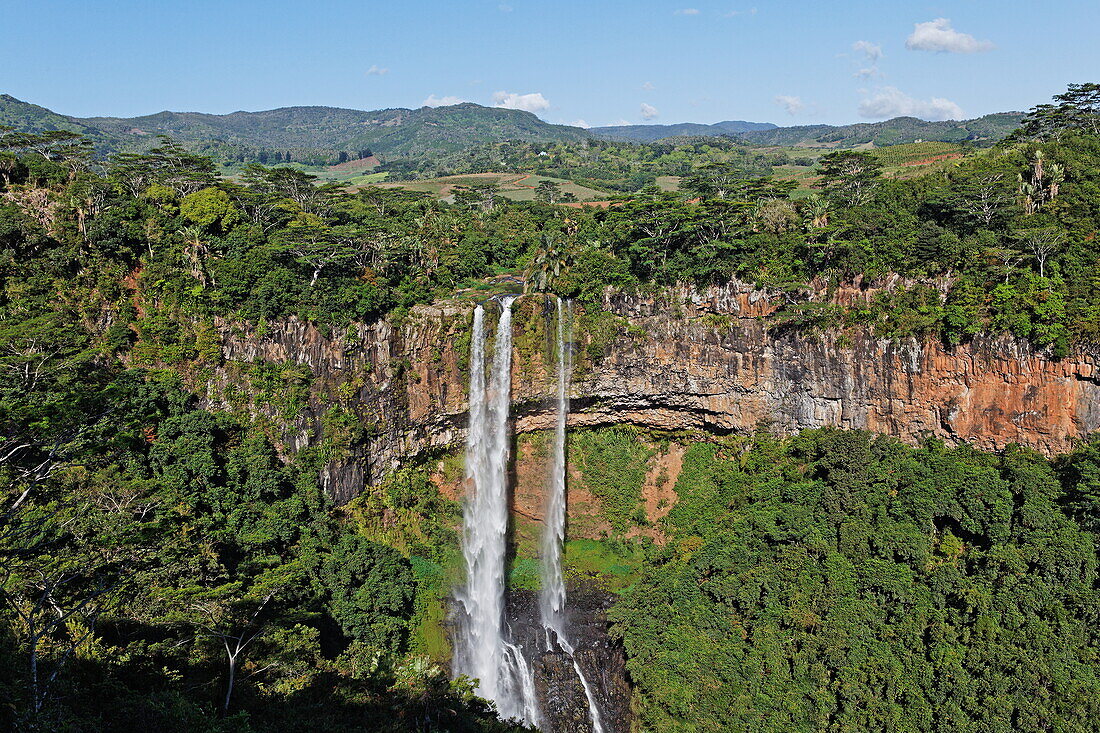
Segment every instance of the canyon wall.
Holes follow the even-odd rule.
[[[1075,441],[1100,427],[1100,352],[1082,348],[1057,361],[1008,336],[982,337],[952,348],[934,340],[895,342],[855,330],[816,335],[770,330],[765,318],[783,304],[782,295],[734,283],[705,290],[673,289],[656,294],[608,293],[602,307],[580,314],[575,333],[577,358],[570,426],[629,424],[661,430],[696,430],[720,434],[751,431],[762,425],[781,433],[825,426],[867,429],[915,442],[928,435],[989,450],[1020,442],[1050,455],[1068,450]],[[336,407],[354,415],[362,430],[332,453],[324,476],[329,493],[344,501],[407,460],[462,445],[466,428],[466,364],[472,301],[452,300],[413,309],[402,321],[354,326],[334,336],[292,319],[249,330],[230,323],[217,323],[225,364],[216,368],[205,397],[210,404],[224,403],[233,362],[259,361],[305,365],[313,373],[308,406],[282,424],[284,448],[294,450],[317,443],[326,416]],[[554,420],[552,364],[546,348],[546,332],[552,327],[553,303],[533,294],[517,302],[512,412],[517,432],[548,429]],[[871,291],[854,286],[820,295],[838,303],[869,297]]]

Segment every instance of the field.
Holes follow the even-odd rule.
[[[680,180],[681,180],[679,176],[658,176],[655,182],[658,188],[663,191],[679,191]]]
[[[501,196],[514,201],[528,201],[535,199],[535,188],[544,180],[560,184],[562,194],[572,194],[576,202],[605,202],[611,194],[564,179],[534,174],[512,173],[490,173],[466,174],[408,181],[388,181],[386,172],[372,172],[380,162],[374,157],[331,166],[308,166],[300,164],[285,164],[315,176],[323,183],[338,183],[353,188],[375,185],[387,188],[398,188],[426,193],[441,201],[453,202],[455,187],[494,184],[499,186]],[[968,154],[967,149],[956,143],[925,141],[878,148],[869,145],[859,146],[860,151],[871,155],[882,164],[884,176],[910,178],[948,167]],[[797,185],[794,197],[798,198],[809,193],[818,179],[815,169],[805,163],[816,160],[820,154],[810,155],[797,148],[774,148],[788,153],[794,159],[792,164],[777,166],[773,170],[776,179],[794,181]],[[663,191],[680,191],[679,176],[664,175],[656,178],[656,185]],[[240,171],[237,167],[223,166],[222,174],[234,178]]]
[[[904,144],[873,149],[868,152],[882,164],[884,173],[896,177],[911,177],[925,174],[935,169],[949,166],[966,155],[965,149],[956,143],[928,141]]]
[[[403,182],[388,182],[376,184],[386,188],[403,188],[408,190],[425,192],[440,200],[453,201],[454,187],[493,184],[499,185],[501,196],[516,201],[527,201],[535,199],[535,189],[542,181],[551,181],[559,184],[563,194],[572,193],[578,201],[592,201],[607,200],[608,194],[567,180],[537,175],[498,173],[484,173],[452,176]]]
[[[334,182],[352,186],[368,185],[384,181],[389,175],[385,172],[376,173],[372,170],[382,163],[375,157],[329,166],[317,165],[307,165],[299,163],[273,163],[272,166],[293,168],[314,176],[322,183]],[[219,167],[219,173],[226,178],[235,179],[240,175],[244,168],[243,164],[233,163],[222,163]]]

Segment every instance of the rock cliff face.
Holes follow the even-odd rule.
[[[1051,455],[1069,449],[1075,440],[1100,427],[1100,353],[1083,349],[1056,361],[1009,337],[984,337],[951,349],[937,342],[892,342],[861,331],[813,336],[769,331],[763,319],[782,304],[778,296],[735,283],[702,291],[679,289],[653,295],[608,294],[602,314],[588,313],[578,320],[575,336],[579,357],[573,387],[570,426],[589,426],[625,423],[662,430],[698,430],[721,434],[750,431],[762,424],[782,433],[830,425],[882,432],[912,443],[928,435],[989,450],[1020,442]],[[267,325],[262,333],[219,324],[225,360],[291,362],[308,366],[314,375],[309,406],[285,427],[284,442],[290,451],[318,442],[324,415],[338,404],[355,413],[365,432],[336,453],[324,476],[329,492],[344,500],[411,458],[458,446],[464,439],[470,302],[451,301],[414,309],[403,323],[356,326],[335,337],[294,319]],[[553,422],[552,385],[544,344],[553,312],[543,296],[528,296],[518,302],[512,398],[515,429],[521,432],[549,428]],[[209,387],[208,400],[223,401],[224,366]],[[839,301],[868,297],[867,291],[851,288],[828,296]]]

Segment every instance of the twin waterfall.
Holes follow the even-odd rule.
[[[466,476],[470,490],[464,509],[463,552],[467,574],[465,586],[456,593],[458,618],[453,672],[478,679],[478,694],[495,702],[500,716],[533,725],[545,724],[536,695],[533,650],[514,642],[505,621],[506,549],[508,522],[508,471],[511,436],[508,426],[511,386],[512,306],[517,296],[504,296],[499,300],[501,309],[497,326],[488,383],[486,377],[485,306],[475,307],[470,359],[469,422],[466,451]],[[589,684],[573,655],[574,650],[568,639],[562,557],[566,511],[566,428],[571,361],[570,340],[571,307],[557,300],[557,410],[546,519],[541,545],[541,588],[538,602],[546,652],[561,651],[569,656],[586,695],[592,733],[603,733],[599,712]]]

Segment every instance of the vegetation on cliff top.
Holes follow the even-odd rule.
[[[892,337],[932,334],[954,344],[980,331],[1009,331],[1062,354],[1074,338],[1097,339],[1100,208],[1100,143],[1078,94],[1056,120],[984,153],[964,158],[932,175],[901,179],[881,176],[881,160],[861,152],[839,151],[822,158],[815,195],[792,198],[792,182],[752,177],[726,153],[684,172],[679,193],[647,187],[602,209],[565,208],[540,201],[508,202],[489,185],[457,189],[451,206],[411,192],[370,188],[349,194],[290,167],[249,166],[235,182],[216,177],[214,164],[165,140],[146,153],[117,154],[103,170],[89,165],[87,148],[70,133],[35,135],[10,131],[2,135],[0,233],[10,268],[23,267],[5,280],[20,298],[80,299],[82,308],[106,308],[169,356],[182,329],[166,325],[176,319],[224,317],[256,321],[293,315],[337,328],[351,320],[368,320],[455,292],[496,273],[553,272],[545,286],[572,297],[593,298],[609,285],[725,282],[735,276],[784,293],[789,303],[776,325],[803,328],[863,324]],[[828,283],[883,278],[894,272],[917,284],[892,289],[864,305],[840,309],[807,302],[795,286],[815,278]],[[552,185],[537,198],[554,201]]]

